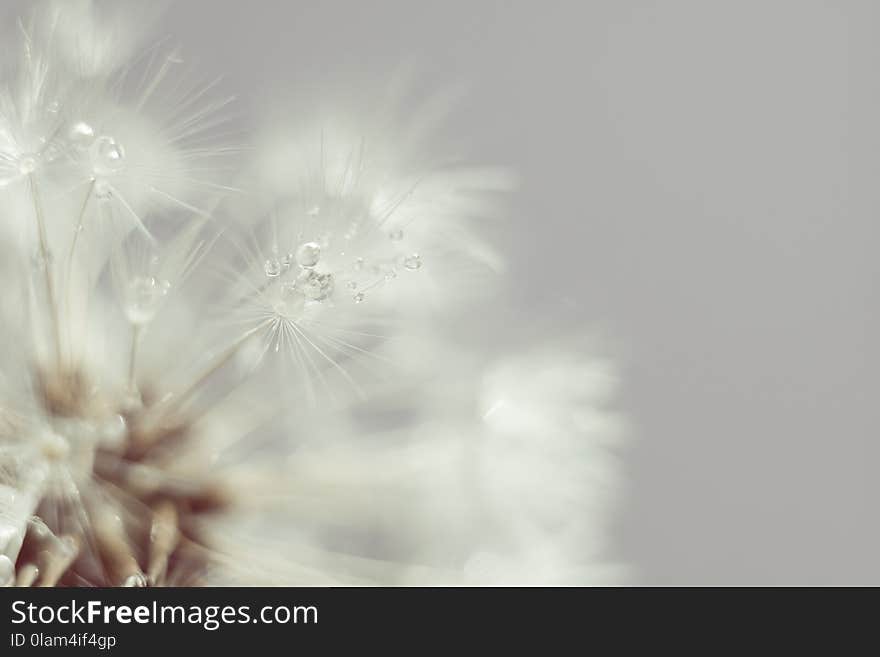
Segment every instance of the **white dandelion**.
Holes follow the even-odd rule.
[[[605,397],[613,391],[613,368],[576,347],[494,354],[443,329],[491,321],[485,300],[502,285],[503,262],[483,229],[499,213],[499,196],[514,184],[507,171],[472,165],[434,145],[431,135],[446,105],[426,102],[402,116],[395,101],[371,111],[344,103],[315,117],[284,110],[284,124],[272,119],[247,160],[230,125],[230,98],[219,81],[195,83],[178,51],[148,42],[124,11],[80,0],[52,4],[13,30],[21,54],[0,80],[0,273],[6,283],[0,306],[0,504],[0,584],[132,586],[219,583],[262,584],[450,584],[597,581],[614,569],[605,555],[604,519],[616,486],[613,450],[621,428]]]

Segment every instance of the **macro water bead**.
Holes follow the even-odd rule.
[[[297,264],[301,267],[306,268],[311,268],[318,264],[321,254],[321,248],[319,244],[315,242],[306,242],[298,247],[295,256]]]
[[[152,276],[136,277],[129,285],[128,294],[128,303],[126,307],[126,315],[131,324],[140,325],[148,323],[153,319],[169,289],[171,285],[166,281],[161,281]]]
[[[97,138],[92,146],[92,162],[94,170],[97,175],[104,176],[113,174],[118,172],[123,168],[125,155],[123,147],[113,138],[109,136],[101,136]]]
[[[306,297],[314,301],[322,301],[331,295],[334,287],[334,282],[332,274],[328,273],[324,274],[320,274],[314,271],[309,271],[303,273],[297,280],[297,284],[302,290]]]

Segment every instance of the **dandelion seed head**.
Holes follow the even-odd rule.
[[[504,171],[459,166],[457,158],[433,149],[428,136],[436,117],[430,107],[371,112],[348,106],[310,117],[278,107],[287,124],[272,125],[249,163],[226,134],[229,102],[222,80],[194,84],[178,51],[146,45],[123,11],[78,1],[55,4],[36,27],[19,28],[21,60],[0,85],[0,184],[3,228],[18,237],[0,242],[0,271],[14,292],[0,298],[0,339],[13,347],[0,352],[0,583],[129,586],[204,584],[207,573],[234,574],[247,550],[277,541],[270,582],[439,583],[506,581],[530,572],[542,581],[557,582],[576,567],[578,549],[595,556],[603,533],[572,521],[576,515],[600,516],[599,501],[615,483],[600,438],[613,444],[615,422],[601,401],[614,387],[593,358],[532,354],[492,365],[457,343],[405,350],[399,342],[440,331],[438,324],[420,319],[430,305],[456,323],[472,289],[490,288],[480,273],[500,270],[501,261],[475,225],[497,212],[494,196],[512,185]]]

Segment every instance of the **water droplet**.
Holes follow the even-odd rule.
[[[363,269],[364,265],[364,258],[360,257],[357,257],[354,264],[354,269],[355,271],[359,271]]]
[[[97,138],[92,145],[92,162],[95,173],[99,175],[107,175],[115,173],[121,170],[124,165],[124,149],[114,138],[104,135]]]
[[[128,292],[128,303],[126,309],[126,315],[131,324],[140,325],[148,323],[153,319],[170,287],[168,281],[160,281],[150,275],[145,277],[138,277],[130,282]]]
[[[409,270],[418,270],[422,265],[421,257],[417,254],[413,254],[404,258],[404,267]]]
[[[19,171],[21,175],[26,176],[31,174],[38,168],[39,160],[37,156],[33,154],[24,154],[19,158],[18,165]]]
[[[281,258],[281,262],[282,266],[285,270],[289,269],[295,260],[294,254],[288,253]]]
[[[295,255],[296,261],[300,267],[307,268],[314,267],[319,262],[321,253],[321,246],[315,242],[306,242],[298,247]]]
[[[313,206],[310,210],[308,210],[306,214],[310,216],[314,217],[319,215],[321,211],[320,207],[316,205],[317,206]]]
[[[68,138],[75,146],[82,148],[90,146],[95,137],[94,129],[86,122],[79,121],[74,123],[69,129]]]
[[[395,269],[391,268],[392,269],[387,269],[384,274],[385,281],[389,281],[394,279],[397,277],[397,273]]]
[[[281,274],[282,270],[282,264],[277,258],[273,257],[266,260],[264,264],[264,272],[266,276],[272,278],[277,277]]]
[[[351,290],[353,290],[357,289],[358,285],[356,281],[352,280],[346,283],[346,287]]]
[[[56,114],[60,111],[61,104],[59,100],[55,99],[47,104],[47,110],[49,113]]]
[[[321,301],[327,298],[332,293],[334,286],[334,282],[332,274],[328,273],[324,274],[320,274],[312,270],[303,273],[297,280],[298,287],[306,297],[314,301]]]
[[[392,241],[400,241],[403,239],[404,233],[402,229],[395,229],[389,233],[389,239]]]
[[[364,301],[365,297],[365,295],[361,292],[357,292],[359,293],[354,294],[352,298],[356,304],[362,303]]]

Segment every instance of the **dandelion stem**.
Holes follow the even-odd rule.
[[[137,390],[136,381],[136,369],[138,349],[142,333],[142,327],[138,324],[132,324],[132,333],[130,350],[128,374],[128,383],[130,391],[134,392]]]
[[[90,183],[75,223],[75,227],[68,258],[67,276],[65,282],[65,300],[69,310],[72,306],[72,302],[71,297],[75,255],[80,233],[82,232],[84,224],[85,213],[92,196],[96,182],[94,177]],[[69,344],[73,344],[72,338]],[[69,325],[72,327],[72,320]]]
[[[55,350],[56,362],[60,364],[62,352],[61,343],[59,311],[55,294],[55,288],[51,268],[47,234],[44,217],[37,190],[34,175],[29,173],[28,178],[29,188],[33,204],[38,231],[39,245],[45,280],[47,298],[50,314],[50,318]]]
[[[68,284],[70,279],[70,271],[72,273],[74,257],[79,236],[83,229],[85,213],[92,196],[96,182],[97,181],[93,178],[90,183],[76,220],[75,230],[71,245],[69,256]]]

